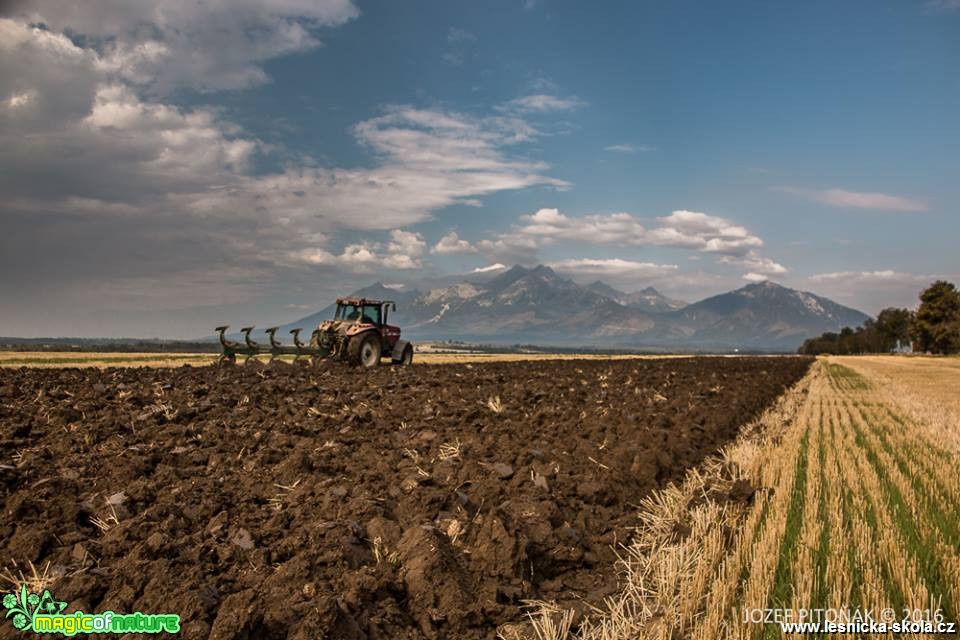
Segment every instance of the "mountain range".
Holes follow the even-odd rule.
[[[350,294],[354,296],[397,301],[397,311],[391,314],[389,323],[401,325],[405,336],[415,340],[459,340],[467,342],[495,343],[723,351],[742,350],[794,351],[806,338],[847,326],[859,326],[870,316],[811,293],[794,290],[768,281],[750,284],[739,289],[690,304],[664,296],[651,286],[628,294],[599,281],[584,286],[561,276],[545,265],[529,268],[517,265],[492,276],[466,277],[460,282],[427,290],[399,290],[376,283]],[[280,336],[293,327],[311,328],[333,315],[334,304],[281,328]]]

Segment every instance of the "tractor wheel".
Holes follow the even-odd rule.
[[[404,366],[412,365],[413,357],[413,349],[412,345],[408,344],[404,349],[402,353],[401,358],[399,363]]]
[[[381,346],[379,337],[375,332],[369,331],[351,339],[348,347],[349,361],[353,365],[365,368],[377,367],[380,363],[381,353]]]

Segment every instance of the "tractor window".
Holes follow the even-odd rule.
[[[360,315],[360,309],[358,306],[350,304],[339,304],[335,314],[334,320],[351,321],[359,319]]]
[[[363,311],[365,321],[379,325],[381,324],[381,310],[379,305],[365,305]]]
[[[333,319],[351,322],[359,321],[365,323],[375,324],[379,325],[381,322],[381,310],[379,305],[367,305],[339,304]]]

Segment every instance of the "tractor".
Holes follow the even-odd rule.
[[[244,334],[243,341],[235,341],[226,337],[227,326],[216,327],[223,352],[218,361],[218,365],[235,364],[238,355],[246,356],[247,362],[259,355],[270,354],[270,362],[283,355],[293,355],[295,362],[302,358],[309,358],[314,364],[321,359],[330,358],[365,368],[378,366],[383,357],[389,357],[394,364],[410,365],[413,358],[413,344],[400,338],[402,330],[398,327],[387,323],[389,312],[397,310],[395,301],[346,297],[337,299],[337,307],[333,318],[322,322],[313,332],[309,343],[304,343],[299,339],[300,327],[292,330],[294,345],[282,345],[275,336],[278,326],[265,330],[271,343],[262,345],[251,338],[252,326],[241,329]]]

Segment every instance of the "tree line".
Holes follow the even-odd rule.
[[[839,333],[827,332],[818,337],[806,340],[798,351],[805,355],[880,353],[893,351],[898,345],[912,345],[913,351],[937,354],[960,354],[960,293],[954,284],[942,280],[935,282],[921,292],[919,297],[920,303],[916,311],[900,308],[888,308],[881,311],[876,319],[870,319],[858,328],[845,327]]]

